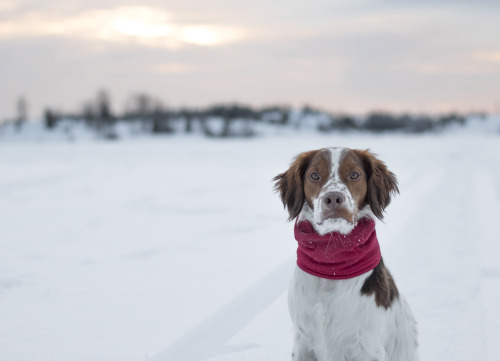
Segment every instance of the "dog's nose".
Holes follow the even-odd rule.
[[[341,207],[345,200],[344,196],[339,192],[329,192],[324,196],[323,201],[327,208],[328,208],[332,210],[339,209],[337,208]]]

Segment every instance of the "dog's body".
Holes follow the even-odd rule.
[[[416,325],[409,306],[399,292],[381,257],[379,263],[373,269],[351,278],[337,279],[322,278],[305,271],[299,264],[294,273],[289,292],[289,308],[294,327],[294,346],[292,359],[296,361],[418,361]],[[297,222],[308,221],[319,235],[340,234],[348,237],[362,218],[382,218],[385,207],[389,204],[392,193],[398,191],[396,177],[371,152],[337,148],[327,148],[300,154],[291,165],[290,169],[275,178],[284,205],[288,208],[290,219],[298,218]]]
[[[392,302],[388,308],[376,304],[375,295],[362,295],[361,290],[373,271],[351,279],[341,280],[331,280],[312,276],[297,267],[291,283],[289,295],[289,309],[294,326],[294,339],[293,360],[302,361],[413,361],[418,360],[416,338],[416,329],[412,314],[405,300],[400,296]]]

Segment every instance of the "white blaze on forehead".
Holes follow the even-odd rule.
[[[331,147],[333,148],[328,148],[329,153],[330,151],[331,167],[330,180],[336,180],[334,179],[340,180],[339,169],[342,157],[345,151],[345,148],[341,148]]]
[[[347,150],[344,148],[327,148],[330,153],[331,169],[328,181],[324,185],[320,193],[319,198],[329,192],[338,192],[342,193],[346,198],[348,196],[352,198],[350,192],[347,187],[343,182],[340,176],[339,168]]]

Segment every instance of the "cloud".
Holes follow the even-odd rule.
[[[193,44],[203,46],[213,46],[225,44],[239,40],[244,37],[244,30],[233,27],[199,23],[189,24],[177,22],[172,14],[160,8],[141,6],[131,6],[106,9],[89,10],[77,15],[60,15],[41,12],[31,12],[0,22],[0,38],[19,38],[52,36],[125,43],[136,43],[148,46],[169,48],[173,49],[181,47],[186,44]]]
[[[476,54],[477,59],[481,60],[485,62],[492,63],[500,63],[500,50],[496,50],[498,51],[489,51],[481,52]]]

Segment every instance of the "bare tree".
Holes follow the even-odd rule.
[[[47,129],[52,129],[56,126],[57,122],[57,116],[55,112],[48,108],[46,108],[44,112],[44,115],[45,125]]]
[[[28,105],[26,100],[25,97],[21,96],[17,101],[16,105],[17,111],[17,115],[15,121],[15,127],[17,131],[21,130],[22,127],[27,120],[28,118]]]
[[[104,127],[105,126],[110,125],[113,121],[114,117],[112,113],[111,106],[111,102],[109,94],[105,89],[98,91],[97,98],[97,107],[98,117]]]

